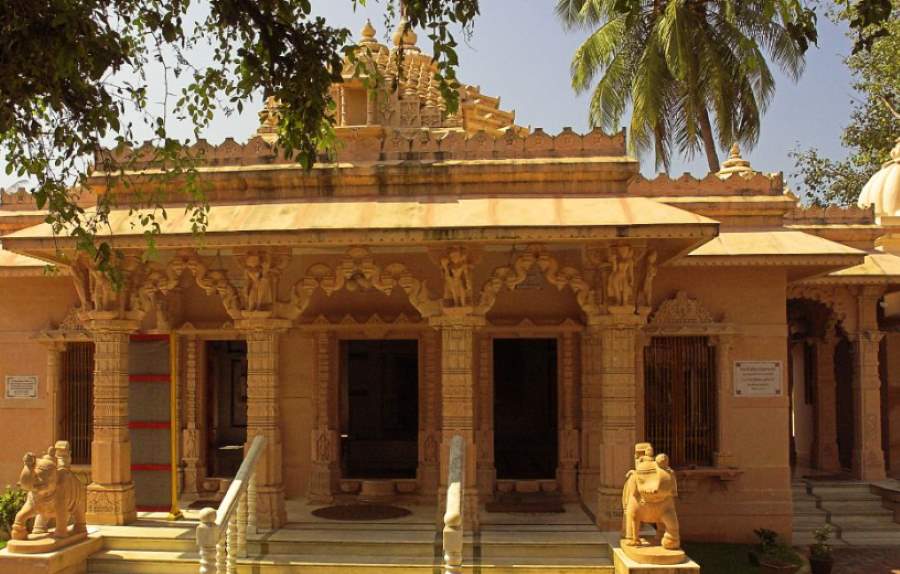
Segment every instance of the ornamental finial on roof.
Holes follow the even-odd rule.
[[[900,138],[896,139],[896,144],[891,151],[889,160],[883,164],[881,169],[873,175],[863,188],[857,204],[864,209],[874,205],[875,216],[879,218],[883,217],[900,216]]]
[[[417,36],[413,31],[406,13],[405,5],[402,9],[402,15],[398,27],[392,37],[395,47],[410,50],[418,50],[416,45],[417,41]]]
[[[737,143],[734,143],[730,149],[729,158],[722,163],[722,168],[715,174],[719,176],[729,176],[736,173],[753,173],[750,162],[742,158],[740,149]]]
[[[358,44],[369,44],[376,43],[376,31],[371,22],[368,18],[365,24],[361,31],[361,39]]]

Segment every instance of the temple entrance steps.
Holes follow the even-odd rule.
[[[834,529],[832,545],[872,546],[900,545],[900,525],[894,522],[893,513],[882,506],[882,497],[874,493],[871,484],[866,482],[848,481],[801,480],[793,483],[794,518],[793,523],[793,544],[806,545],[813,541],[812,530],[829,523]]]
[[[434,525],[403,524],[385,528],[384,524],[342,523],[330,528],[321,525],[289,524],[279,530],[247,538],[248,557],[237,560],[237,573],[280,574],[295,573],[328,574],[343,572],[389,572],[397,574],[432,572],[438,547]],[[104,527],[102,531],[104,542],[103,550],[88,560],[88,574],[195,574],[198,570],[198,556],[194,534],[195,522],[170,526],[141,524],[124,527]]]
[[[275,531],[248,538],[248,558],[237,560],[237,574],[344,574],[359,573],[420,574],[441,572],[441,537],[433,522],[427,519],[434,514],[432,510],[396,521],[346,522],[301,519]],[[567,504],[565,513],[549,514],[482,513],[482,531],[466,537],[464,571],[500,574],[613,574],[610,540],[597,529],[577,506]],[[121,527],[100,527],[105,547],[88,560],[88,574],[195,574],[198,570],[198,557],[195,539],[196,522],[189,520],[174,522],[143,519],[132,525]]]

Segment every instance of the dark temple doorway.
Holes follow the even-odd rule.
[[[495,463],[498,479],[555,479],[558,460],[557,365],[557,339],[495,339],[493,347],[494,385],[494,439]]]
[[[235,340],[227,341],[207,341],[206,346],[207,372],[206,391],[207,434],[207,466],[211,477],[234,477],[243,459],[243,451],[247,435],[247,346],[245,341]]]
[[[417,340],[348,340],[342,342],[341,350],[343,359],[341,394],[341,451],[343,476],[349,478],[415,478],[418,464],[418,382],[419,378],[418,345]]]

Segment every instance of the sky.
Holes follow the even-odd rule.
[[[460,44],[458,76],[462,82],[481,86],[482,93],[501,98],[502,109],[516,111],[516,123],[554,134],[568,126],[582,133],[588,130],[588,93],[577,97],[570,85],[569,64],[577,47],[586,36],[586,31],[565,31],[554,15],[555,0],[483,0],[472,38]],[[782,171],[790,175],[793,165],[788,153],[798,147],[817,147],[828,157],[843,158],[846,154],[840,143],[840,134],[849,117],[853,93],[850,74],[842,61],[852,48],[845,29],[837,26],[820,13],[818,47],[813,46],[808,53],[806,71],[796,83],[776,70],[776,93],[763,120],[760,141],[756,147],[743,153],[755,169],[766,172]],[[379,41],[386,43],[383,0],[368,0],[367,6],[354,9],[352,0],[313,0],[314,11],[334,25],[346,26],[357,35],[368,17],[377,29]],[[241,142],[250,139],[257,126],[257,106],[249,106],[242,115],[216,118],[205,134],[206,139],[215,144],[230,136]],[[709,171],[702,153],[692,159],[673,157],[671,176],[677,176],[687,171],[701,177]],[[655,173],[652,154],[642,159],[642,172],[649,176]],[[0,178],[0,187],[13,185],[17,178],[3,174]],[[189,135],[188,126],[182,126],[173,132],[183,138]],[[420,46],[427,50],[428,40],[420,33]]]

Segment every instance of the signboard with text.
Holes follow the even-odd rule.
[[[740,397],[779,397],[784,394],[783,385],[783,369],[781,361],[734,361],[734,395]]]
[[[5,377],[5,393],[4,397],[7,399],[36,399],[38,396],[38,377],[33,375],[11,375]]]

